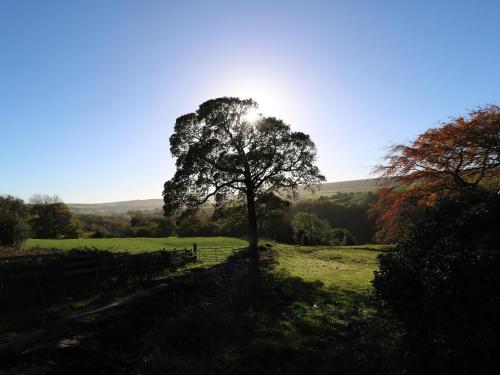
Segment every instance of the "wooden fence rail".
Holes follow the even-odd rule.
[[[69,297],[82,297],[89,296],[109,287],[118,286],[131,280],[141,280],[151,278],[166,271],[174,270],[189,263],[199,262],[209,265],[220,263],[241,249],[227,246],[223,247],[206,247],[198,248],[195,243],[191,249],[164,249],[157,251],[134,254],[126,252],[117,252],[99,251],[95,249],[74,250],[67,252],[60,252],[53,254],[41,254],[37,255],[4,257],[0,258],[0,307],[5,309],[14,308],[20,305],[32,305],[49,303]]]
[[[88,295],[93,294],[97,290],[128,281],[132,279],[147,279],[166,271],[175,269],[185,264],[195,262],[196,257],[192,249],[174,250],[163,250],[138,254],[122,253],[113,253],[105,251],[71,251],[66,253],[19,257],[20,256],[0,258],[0,306],[7,308],[25,304],[33,304],[50,302],[68,297]]]

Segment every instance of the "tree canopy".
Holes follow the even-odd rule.
[[[500,177],[500,106],[488,106],[470,112],[468,116],[455,118],[438,128],[430,129],[420,135],[410,144],[398,144],[391,147],[385,158],[385,163],[375,168],[374,173],[384,179],[396,180],[398,187],[382,188],[379,192],[379,199],[374,208],[380,229],[378,239],[389,241],[394,241],[408,225],[408,220],[418,208],[434,204],[440,197],[452,195],[465,190],[473,189]]]
[[[331,238],[332,229],[328,221],[324,219],[320,219],[316,214],[304,212],[299,212],[294,215],[292,222],[292,226],[294,234],[294,238],[296,242],[302,245],[315,245],[328,244]]]
[[[448,369],[447,373],[460,374],[479,373],[484,374],[497,372],[500,349],[496,344],[500,327],[500,305],[498,301],[500,290],[500,254],[498,247],[500,236],[498,221],[500,214],[500,194],[483,189],[463,190],[454,196],[442,197],[432,206],[425,207],[422,216],[407,236],[399,241],[393,251],[379,255],[380,268],[375,273],[372,296],[380,303],[391,310],[404,323],[407,334],[407,343],[419,360],[427,363],[438,371],[427,369],[426,373],[443,373],[443,369]]]
[[[30,228],[28,224],[28,210],[23,200],[12,196],[0,196],[0,245],[18,247],[20,247],[30,234]]]
[[[59,197],[55,196],[39,195],[35,195],[30,199],[31,207],[31,218],[30,222],[33,232],[34,238],[76,238],[79,236],[80,228],[77,217],[71,213],[67,205],[61,201]]]
[[[298,185],[305,185],[312,189],[324,179],[315,163],[316,157],[316,148],[309,136],[301,132],[293,132],[288,124],[274,117],[250,116],[257,110],[257,103],[251,99],[244,100],[230,97],[224,97],[207,101],[199,106],[197,111],[179,117],[176,122],[174,133],[170,138],[171,153],[176,159],[176,172],[173,178],[165,183],[163,195],[165,215],[170,215],[181,209],[188,215],[204,204],[212,200],[217,205],[222,205],[238,197],[245,197],[248,215],[250,248],[257,251],[257,203],[264,198],[268,201],[270,192],[291,197],[296,196]]]

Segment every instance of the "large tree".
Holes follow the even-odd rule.
[[[281,195],[296,196],[298,185],[304,185],[313,190],[324,178],[315,164],[316,148],[309,136],[303,133],[291,131],[290,126],[278,119],[272,117],[254,116],[258,104],[251,99],[243,100],[238,98],[225,97],[207,101],[199,106],[198,111],[179,117],[176,122],[174,134],[170,138],[171,153],[176,159],[176,172],[173,178],[165,183],[163,192],[165,214],[170,215],[181,209],[186,214],[192,213],[208,202],[214,202],[217,206],[241,196],[245,199],[248,214],[250,249],[252,254],[257,255],[258,232],[257,228],[257,207],[260,199],[267,198],[269,193],[277,193]]]
[[[390,181],[396,180],[398,186],[382,188],[379,192],[379,199],[374,208],[379,226],[378,236],[380,240],[395,241],[411,224],[409,219],[422,207],[433,205],[440,197],[453,195],[468,190],[473,190],[500,178],[500,107],[492,105],[472,111],[467,116],[455,118],[439,127],[430,129],[418,136],[414,141],[407,144],[398,144],[391,147],[385,158],[385,163],[376,167],[375,172],[378,176]]]
[[[80,231],[80,227],[78,219],[69,209],[69,207],[56,196],[41,195],[37,194],[30,199],[31,211],[31,219],[30,223],[33,231],[34,238],[78,238]]]
[[[10,196],[0,196],[0,246],[3,245],[7,246],[20,247],[24,241],[26,241],[30,233],[30,228],[28,224],[28,210],[23,200]]]

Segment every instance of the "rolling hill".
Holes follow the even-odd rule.
[[[161,210],[163,203],[163,199],[147,199],[145,200],[137,200],[89,204],[69,203],[68,205],[73,212],[81,214],[100,214],[102,215],[123,214],[133,210],[150,211]],[[378,179],[364,179],[360,180],[354,180],[348,181],[332,182],[321,184],[321,190],[313,194],[303,188],[299,188],[299,199],[314,199],[324,195],[330,195],[339,192],[343,192],[347,193],[354,192],[358,192],[375,191],[377,186]]]

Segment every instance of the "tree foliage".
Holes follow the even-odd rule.
[[[500,351],[497,344],[500,327],[500,304],[498,298],[500,294],[500,252],[498,246],[500,242],[499,220],[500,216],[500,195],[486,190],[475,189],[463,191],[452,197],[442,197],[436,205],[426,207],[422,218],[411,231],[407,238],[398,243],[394,251],[380,256],[380,267],[374,278],[374,295],[380,303],[393,311],[406,325],[409,340],[417,353],[439,373],[493,373],[498,370]]]
[[[418,208],[434,204],[440,197],[453,195],[458,192],[475,188],[500,177],[500,108],[496,106],[489,106],[470,112],[467,117],[459,117],[445,123],[441,127],[427,130],[409,144],[398,144],[391,147],[385,158],[385,163],[376,167],[374,173],[387,181],[396,181],[399,187],[382,188],[379,192],[379,201],[375,204],[373,212],[377,217],[378,229],[377,240],[392,242],[409,230],[412,216],[418,215]]]
[[[331,238],[332,229],[328,221],[324,219],[320,219],[316,214],[304,212],[299,212],[294,215],[292,222],[292,225],[295,241],[302,245],[320,245],[328,244]]]
[[[6,246],[19,247],[27,240],[30,234],[30,228],[28,222],[28,210],[22,199],[17,198],[10,196],[0,196],[0,245]]]
[[[329,244],[331,245],[338,246],[348,246],[355,245],[357,244],[357,240],[355,236],[345,228],[335,228],[331,231]]]
[[[164,209],[166,215],[170,215],[181,209],[188,215],[212,200],[218,206],[242,196],[245,201],[249,226],[249,235],[251,248],[256,251],[258,235],[257,230],[257,208],[256,203],[260,198],[276,193],[295,197],[299,184],[311,187],[325,179],[315,164],[316,147],[307,134],[299,132],[292,132],[289,125],[276,118],[259,116],[253,121],[249,121],[249,114],[256,110],[257,104],[252,100],[225,97],[207,101],[199,106],[198,111],[179,117],[176,122],[174,133],[170,139],[171,153],[176,159],[176,172],[173,178],[165,183],[163,195],[165,204]]]
[[[160,237],[172,235],[175,229],[175,224],[171,218],[166,218],[159,212],[130,211],[126,214],[105,215],[85,214],[80,214],[78,217],[83,235],[95,238],[130,237]]]
[[[369,217],[368,213],[376,198],[376,194],[362,193],[337,193],[327,198],[321,198],[317,200],[308,199],[299,201],[291,207],[292,214],[299,211],[304,211],[316,214],[320,218],[328,220],[332,228],[344,228],[354,235],[357,243],[371,243],[375,230],[375,225],[374,220]]]
[[[71,212],[66,204],[61,201],[59,197],[55,196],[39,195],[35,195],[30,199],[31,209],[31,218],[30,222],[33,232],[34,238],[78,238],[80,231],[80,227],[77,217]]]

